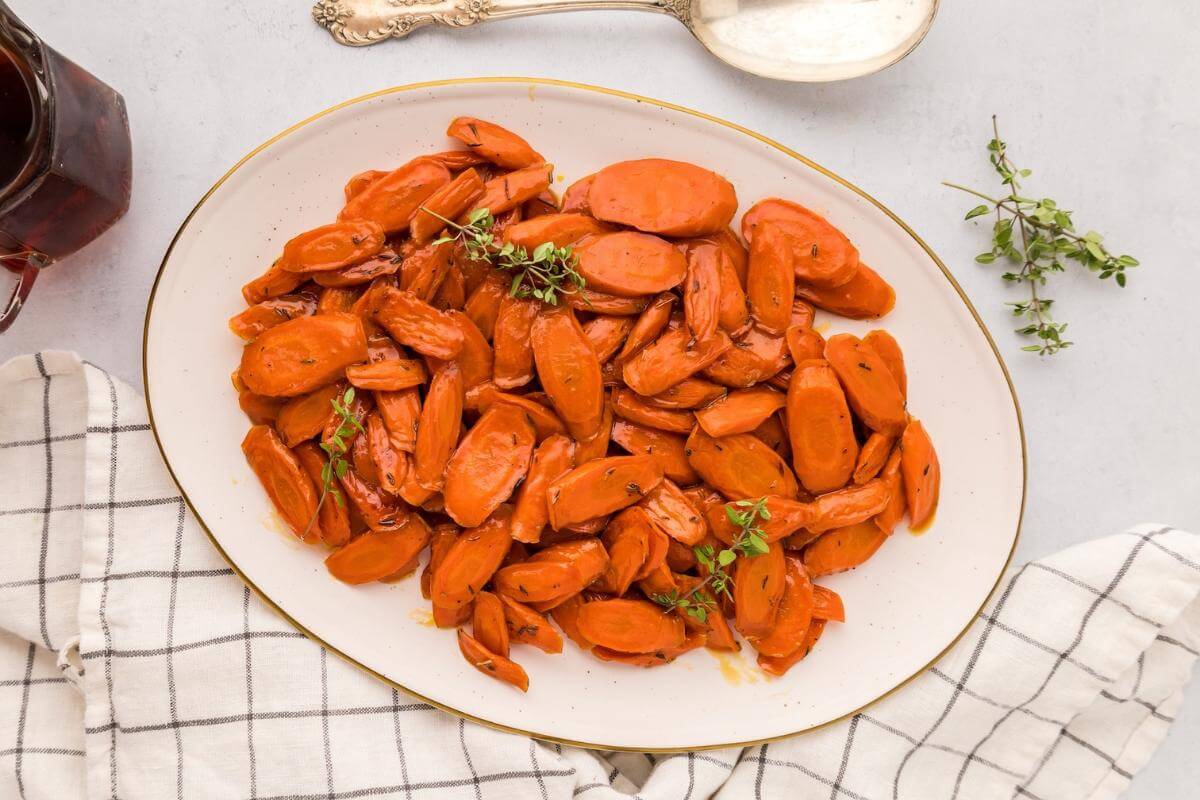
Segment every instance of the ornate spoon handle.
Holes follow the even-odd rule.
[[[688,23],[691,0],[316,0],[312,14],[317,23],[327,28],[338,43],[353,46],[365,46],[390,38],[405,37],[416,28],[432,24],[454,27],[464,27],[496,19],[580,10],[639,10],[671,14]]]

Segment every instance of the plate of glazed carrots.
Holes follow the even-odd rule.
[[[762,741],[800,732],[852,713],[917,674],[959,637],[995,586],[1016,543],[1024,490],[1024,451],[1016,402],[992,343],[956,284],[921,240],[868,195],[793,153],[734,126],[652,101],[553,82],[485,80],[407,87],[345,103],[276,137],[226,175],[184,224],[160,272],[147,314],[146,384],[156,437],[198,521],[243,580],[294,625],[336,653],[411,694],[483,723],[559,741],[606,748],[685,749]],[[700,701],[723,710],[703,723],[679,710]]]

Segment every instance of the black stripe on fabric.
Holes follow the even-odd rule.
[[[107,373],[102,372],[108,384],[111,412],[107,517],[105,575],[111,572],[115,557],[116,489],[119,450],[118,446],[119,438],[115,433],[118,426],[118,403],[115,383]],[[109,720],[109,765],[110,795],[113,800],[117,800],[117,774],[116,751],[117,724],[111,656],[105,656],[104,671]],[[98,611],[106,652],[111,652],[113,645],[111,628],[107,616],[107,607],[110,583],[103,581]]]
[[[327,651],[322,647],[320,653],[321,714],[320,712],[323,749],[328,797],[334,798],[334,778],[329,723],[330,711],[328,701]]]
[[[993,621],[997,629],[1018,639],[1024,643],[1055,657],[1058,663],[1068,663],[1096,679],[1109,684],[1117,682],[1115,677],[1105,675],[1070,655],[1074,648],[1068,647],[1065,651],[1056,649],[1033,638],[1024,632],[1010,626],[986,615],[981,615],[981,619]]]
[[[48,507],[40,506],[0,510],[0,517],[61,512],[81,510],[90,511],[101,511],[124,510],[169,505],[173,505],[181,499],[177,495],[163,498],[148,498],[124,501],[111,501],[102,503],[68,504]]]
[[[0,450],[20,448],[22,447],[45,446],[55,443],[80,440],[85,438],[86,434],[82,432],[77,433],[60,435],[49,437],[44,436],[37,438],[4,442],[0,442]]]
[[[0,750],[0,757],[4,757],[18,753],[24,756],[31,755],[50,755],[73,756],[84,757],[86,752],[82,750],[50,747],[23,747],[19,749],[14,747],[6,749]]]
[[[549,800],[547,788],[542,776],[541,769],[537,759],[536,748],[538,747],[536,740],[530,739],[529,744],[529,750],[532,769],[537,782],[542,800]]]
[[[1132,780],[1132,774],[1126,770],[1118,766],[1115,759],[1094,745],[1064,729],[1063,736],[1067,739],[1101,758],[1107,762],[1111,770],[1127,780]]]
[[[353,800],[361,798],[393,795],[403,791],[417,791],[466,787],[510,780],[526,780],[533,777],[533,772],[526,770],[484,774],[473,778],[437,780],[395,785],[385,785],[339,791],[329,794],[307,794],[277,795],[260,798],[260,800]],[[566,777],[573,774],[573,770],[554,770],[542,772],[545,777]]]
[[[1179,647],[1193,656],[1200,658],[1200,652],[1184,643],[1165,635],[1159,634],[1156,638],[1156,640],[1174,646]]]
[[[67,683],[66,678],[60,677],[52,678],[38,678],[18,679],[0,680],[0,687],[29,686],[45,684]]]
[[[319,709],[261,712],[253,713],[254,721],[262,721],[286,719],[293,720],[327,717],[363,716],[377,714],[389,714],[395,712],[391,704],[384,706],[339,708],[332,708],[327,711]],[[124,735],[165,731],[177,726],[181,728],[204,727],[216,725],[245,723],[249,714],[236,714],[224,716],[181,720],[177,723],[159,723],[134,726],[119,726],[119,731]],[[422,703],[412,703],[398,706],[399,712],[429,712],[437,710],[432,706]],[[111,722],[103,725],[85,728],[88,735],[107,732],[115,727]]]
[[[768,744],[763,744],[760,749],[758,759],[758,766],[755,778],[755,800],[763,800],[762,787],[767,760]]]
[[[861,715],[856,713],[851,719],[848,727],[847,734],[838,772],[831,789],[830,800],[836,800],[842,789],[841,785],[846,773],[850,754],[854,738]]]
[[[89,651],[80,655],[83,660],[91,660],[102,657],[107,658],[111,657],[126,658],[153,657],[239,641],[248,638],[258,639],[263,638],[301,639],[305,636],[297,631],[251,631],[237,634],[228,634],[205,640],[158,648]]]
[[[19,588],[36,585],[43,582],[47,585],[67,581],[79,581],[84,584],[140,579],[161,578],[171,578],[172,572],[165,570],[140,570],[131,572],[115,573],[105,576],[93,576],[82,578],[79,573],[73,573],[48,577],[43,581],[37,578],[23,579],[0,583],[0,589]],[[234,575],[233,570],[228,568],[181,570],[177,577],[183,579],[202,577],[218,577]]]
[[[684,800],[691,800],[695,787],[695,760],[694,753],[690,752],[687,755],[687,768],[688,782],[687,791]]]
[[[41,352],[35,354],[35,363],[43,381],[43,432],[46,443],[44,448],[45,458],[45,489],[43,505],[42,525],[38,564],[38,608],[40,633],[44,646],[48,649],[54,649],[50,642],[48,630],[46,594],[46,572],[49,548],[50,532],[50,510],[53,506],[53,489],[54,481],[53,448],[51,441],[50,403],[51,377],[46,370]]]
[[[44,580],[37,578],[16,580],[4,583],[0,583],[0,590],[11,588],[18,588],[36,585],[40,583],[47,585],[60,582],[79,579],[79,573],[63,575],[45,578]]]
[[[1151,716],[1169,724],[1174,722],[1175,718],[1161,713],[1155,705],[1141,698],[1133,696],[1124,698],[1118,697],[1106,691],[1101,691],[1101,696],[1111,701],[1118,703],[1126,703],[1131,702],[1140,705],[1148,710]]]
[[[181,730],[175,723],[179,721],[177,691],[175,677],[173,650],[175,619],[178,591],[178,575],[181,564],[185,515],[185,505],[180,498],[176,527],[168,605],[166,641],[167,641],[166,667],[170,718],[172,722],[176,753],[176,796],[179,800],[183,799],[183,747]]]
[[[250,591],[248,587],[243,587],[243,632],[245,659],[246,679],[247,713],[246,717],[250,791],[248,796],[253,800],[257,797],[257,766],[254,736],[254,707],[251,639],[249,625]]]
[[[399,709],[399,692],[392,688],[391,693],[393,716],[393,724],[397,755],[400,767],[402,782],[405,787],[405,796],[407,800],[411,800],[412,796],[411,788],[407,788],[410,782],[407,766],[407,762],[402,733]]]
[[[22,698],[18,719],[14,751],[14,772],[19,796],[24,798],[23,766],[24,746],[24,737],[30,699],[32,673],[36,651],[36,646],[30,642],[28,649],[24,674]]]
[[[926,743],[924,747],[930,749],[948,753],[959,757],[970,757],[987,767],[1014,778],[1021,778],[1022,775],[999,765],[980,756],[970,756],[961,750],[945,745]],[[909,734],[903,731],[865,714],[860,714],[861,719],[883,730],[907,741],[911,744],[916,744],[917,740]]]
[[[460,718],[458,722],[460,744],[465,761],[472,777],[470,782],[473,787],[476,800],[482,800],[481,784],[479,776],[474,767],[470,755],[465,739],[465,721]],[[464,783],[461,785],[468,785]]]
[[[594,783],[584,784],[575,788],[573,791],[573,797],[577,797],[584,793],[597,788],[611,788],[611,778],[609,783]]]
[[[765,757],[761,756],[748,756],[743,758],[743,762],[758,763],[761,770],[765,765],[785,767],[796,771],[830,788],[834,785],[834,781],[815,772],[805,765],[792,761]],[[840,794],[852,800],[873,800],[843,787],[838,790]]]
[[[1041,715],[1028,709],[1020,708],[1002,703],[972,690],[968,687],[959,685],[959,689],[966,695],[993,707],[1005,710],[1014,710],[1036,720],[1059,728],[1069,723]],[[929,669],[928,673],[946,682],[957,685],[957,681],[935,667]]]
[[[1042,683],[1029,699],[1021,703],[1019,707],[1025,707],[1034,702],[1042,695],[1061,666],[1080,645],[1091,620],[1101,605],[1118,587],[1145,546],[1154,537],[1171,529],[1162,528],[1156,531],[1138,536],[1139,540],[1133,547],[1104,591],[1094,599],[1080,620],[1077,632],[1072,642],[1055,660]],[[997,720],[986,734],[970,750],[970,755],[975,755],[995,734],[1002,724],[1008,720],[1014,712],[1009,710]],[[972,764],[972,760],[964,760],[956,778],[951,800],[957,800],[967,772]],[[1035,780],[1048,759],[1044,758],[1031,775],[1029,781]]]
[[[1103,592],[1072,575],[1037,561],[1028,563],[1028,567],[1037,569],[1060,578],[1096,596],[1100,596]],[[1110,602],[1125,611],[1138,620],[1161,628],[1163,623],[1149,618],[1139,613],[1126,603],[1114,598],[1109,598]]]

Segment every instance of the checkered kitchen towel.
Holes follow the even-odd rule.
[[[330,656],[270,613],[222,563],[189,514],[163,467],[146,424],[143,401],[129,388],[70,354],[50,352],[10,361],[0,372],[0,798],[403,798],[417,800],[520,798],[610,800],[635,792],[645,800],[760,798],[871,800],[1115,798],[1152,753],[1172,720],[1200,649],[1200,538],[1167,527],[1149,526],[1094,541],[1016,570],[957,648],[902,691],[837,725],[772,745],[655,758],[634,754],[600,754],[545,744],[470,724],[396,692]]]

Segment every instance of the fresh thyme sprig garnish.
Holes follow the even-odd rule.
[[[364,429],[351,408],[355,398],[355,389],[349,386],[340,398],[336,396],[330,400],[332,408],[340,422],[327,442],[322,442],[318,445],[327,454],[328,458],[321,471],[322,487],[317,506],[301,538],[306,538],[319,516],[321,510],[328,497],[332,496],[338,505],[344,507],[344,500],[340,491],[334,485],[334,480],[344,477],[350,467],[346,457],[349,447],[348,439],[356,433],[363,433]]]
[[[678,610],[701,622],[706,622],[714,603],[713,597],[730,596],[729,587],[734,583],[728,569],[739,556],[755,557],[768,553],[768,545],[763,530],[756,523],[772,518],[764,497],[756,501],[742,500],[724,505],[727,519],[740,528],[730,547],[717,551],[708,543],[692,548],[698,562],[709,571],[707,577],[692,589],[681,595],[676,591],[654,594],[651,599],[668,610]]]
[[[467,225],[461,225],[421,206],[420,210],[436,218],[456,232],[438,239],[433,244],[455,241],[461,242],[472,259],[487,261],[497,268],[513,274],[509,290],[510,295],[521,298],[533,297],[551,305],[557,304],[559,294],[575,294],[585,287],[586,281],[576,270],[578,259],[571,247],[556,247],[553,242],[544,242],[529,252],[524,247],[508,242],[500,243],[493,232],[495,219],[487,208],[476,209],[467,216]]]
[[[1020,179],[1029,177],[1031,170],[1017,168],[1008,157],[1006,144],[1000,137],[996,120],[993,115],[994,138],[988,144],[989,159],[1008,191],[1008,195],[998,198],[951,182],[942,182],[945,186],[966,192],[987,201],[968,212],[965,219],[969,220],[993,212],[997,215],[992,230],[992,248],[976,256],[977,263],[988,264],[1002,258],[1020,267],[1001,275],[1005,281],[1027,285],[1030,294],[1029,301],[1007,303],[1015,316],[1024,318],[1027,323],[1015,331],[1039,340],[1021,349],[1043,356],[1052,355],[1074,344],[1063,337],[1068,324],[1054,322],[1049,312],[1054,300],[1043,297],[1040,292],[1050,274],[1066,270],[1062,259],[1074,260],[1104,279],[1113,278],[1119,287],[1126,287],[1126,269],[1138,266],[1138,260],[1128,255],[1113,256],[1104,245],[1102,236],[1093,230],[1081,235],[1075,232],[1071,211],[1063,209],[1051,198],[1034,199],[1020,195]],[[1014,234],[1020,241],[1014,244]]]

